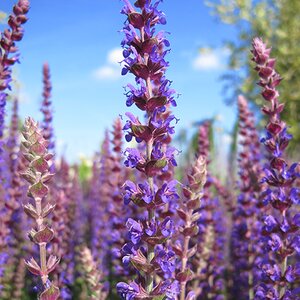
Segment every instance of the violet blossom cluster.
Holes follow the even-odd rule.
[[[9,258],[9,255],[7,246],[9,243],[11,232],[9,225],[10,220],[7,214],[6,204],[9,199],[9,195],[6,191],[11,188],[10,183],[11,180],[10,175],[10,171],[5,161],[4,155],[5,147],[4,137],[5,121],[5,111],[8,93],[11,89],[12,75],[12,66],[19,61],[18,47],[17,47],[16,43],[22,40],[24,32],[22,26],[27,22],[27,14],[29,10],[29,1],[25,0],[19,0],[13,8],[13,12],[8,19],[8,24],[9,28],[4,29],[4,31],[0,33],[0,198],[1,196],[0,205],[0,217],[2,221],[0,227],[0,297],[3,286],[2,281],[4,279],[5,271],[5,266]]]
[[[43,121],[41,124],[43,131],[44,137],[48,142],[49,140],[48,150],[53,151],[55,147],[55,146],[52,121],[53,117],[51,97],[51,93],[52,87],[50,76],[50,68],[48,63],[44,63],[43,68],[43,94],[42,92],[43,99],[42,104],[41,111],[43,115]]]
[[[4,138],[3,137],[4,125],[5,114],[5,110],[7,95],[7,90],[11,88],[12,77],[11,75],[12,71],[12,67],[15,63],[19,61],[18,49],[15,42],[22,40],[24,32],[22,26],[27,20],[27,14],[29,10],[29,0],[19,0],[13,8],[13,13],[9,17],[8,21],[9,29],[5,29],[1,34],[0,47],[0,139]]]
[[[9,258],[6,264],[6,269],[10,270],[10,272],[6,272],[5,279],[6,282],[10,282],[9,286],[12,286],[12,283],[16,283],[15,279],[17,273],[19,281],[21,281],[22,273],[17,270],[17,266],[24,266],[21,262],[23,260],[22,253],[25,241],[25,235],[23,231],[24,225],[24,218],[20,201],[23,195],[23,185],[19,174],[21,162],[19,146],[19,134],[18,123],[19,119],[18,114],[18,99],[16,98],[13,103],[10,126],[8,130],[9,134],[5,147],[5,155],[4,157],[7,168],[6,173],[6,180],[5,189],[6,191],[4,199],[5,203],[5,214],[1,220],[9,227],[10,231],[7,237],[6,250],[9,254]],[[10,299],[14,293],[15,299],[18,299],[16,295],[21,292],[14,288],[10,289],[6,286],[1,296],[4,299]],[[25,275],[23,271],[23,280]],[[20,287],[20,284],[15,284],[19,287]],[[13,268],[9,266],[14,266]]]
[[[122,166],[123,161],[122,152],[123,136],[122,123],[120,118],[118,118],[113,125],[111,144],[112,144],[112,152],[110,157],[111,165],[110,178],[112,202],[108,204],[109,213],[111,221],[112,230],[111,239],[111,257],[113,268],[112,272],[115,277],[124,280],[125,276],[127,279],[130,275],[129,270],[124,270],[122,263],[122,256],[120,251],[126,240],[126,230],[127,232],[126,223],[128,217],[133,215],[133,212],[128,205],[124,205],[122,194],[120,192],[125,179],[125,170]]]
[[[77,226],[75,228],[76,220],[76,209],[78,201],[78,197],[82,196],[81,191],[78,187],[77,183],[74,179],[75,175],[71,176],[71,168],[64,158],[61,158],[60,163],[57,165],[55,177],[56,178],[55,189],[51,187],[52,194],[50,194],[56,201],[56,205],[52,215],[52,219],[53,229],[60,234],[55,235],[51,243],[51,252],[61,258],[60,263],[55,270],[56,280],[55,282],[60,290],[60,297],[64,300],[70,300],[73,296],[72,287],[75,283],[75,241],[77,241],[78,232],[76,232]]]
[[[264,169],[264,176],[262,181],[267,184],[267,188],[263,191],[264,201],[271,209],[264,218],[264,225],[263,229],[265,250],[268,254],[267,258],[261,264],[261,268],[264,278],[264,282],[259,285],[256,291],[255,299],[269,299],[278,300],[299,299],[300,293],[298,288],[300,280],[300,264],[293,260],[293,256],[300,253],[300,213],[293,209],[300,203],[300,190],[295,186],[295,182],[298,176],[297,170],[298,162],[290,165],[285,156],[285,151],[292,137],[288,132],[287,126],[285,122],[281,120],[281,114],[285,105],[279,102],[279,92],[277,88],[282,79],[279,74],[275,71],[275,59],[270,57],[271,49],[259,38],[254,38],[252,46],[253,60],[256,64],[255,70],[257,71],[260,78],[258,85],[262,87],[262,95],[267,104],[263,106],[262,111],[268,118],[268,122],[266,126],[266,136],[261,139],[268,154],[268,162]]]
[[[108,131],[106,131],[104,140],[101,149],[98,168],[93,176],[96,176],[94,186],[96,194],[93,194],[91,200],[91,217],[92,221],[91,236],[91,248],[93,257],[97,260],[98,266],[102,273],[108,276],[109,270],[108,258],[109,252],[109,247],[111,242],[111,238],[109,238],[111,230],[111,223],[109,211],[109,205],[111,194],[110,174],[112,167],[112,163],[110,159],[111,154],[110,147],[110,143]]]
[[[124,151],[126,156],[125,165],[131,168],[135,168],[146,176],[145,181],[137,183],[127,180],[124,186],[125,191],[124,196],[125,204],[131,204],[136,205],[147,211],[148,217],[137,219],[129,218],[126,223],[130,241],[122,247],[123,263],[132,267],[137,271],[136,279],[130,283],[120,282],[117,286],[118,292],[122,299],[138,299],[142,298],[153,299],[164,297],[168,299],[175,299],[178,289],[178,283],[172,279],[172,274],[175,270],[175,260],[176,256],[172,249],[166,246],[166,241],[172,238],[173,230],[173,220],[169,217],[160,220],[157,215],[157,209],[177,197],[176,186],[177,182],[173,180],[166,180],[161,186],[157,179],[158,175],[168,170],[171,165],[176,165],[174,147],[163,147],[164,141],[175,131],[171,122],[176,120],[171,114],[165,119],[163,115],[168,104],[176,105],[173,95],[175,91],[170,88],[170,82],[164,75],[169,63],[164,59],[169,50],[163,50],[170,45],[163,32],[155,33],[155,26],[159,24],[164,25],[166,21],[164,13],[158,9],[160,1],[139,0],[132,6],[129,1],[125,0],[125,5],[121,12],[127,16],[123,30],[125,37],[122,43],[124,60],[125,65],[122,71],[123,76],[129,72],[135,75],[136,86],[127,84],[127,106],[135,105],[141,110],[145,112],[146,121],[143,125],[132,113],[126,113],[128,119],[124,127],[126,133],[125,138],[129,143],[133,138],[136,142],[146,144],[146,153],[140,151],[136,148],[128,148]]]
[[[240,149],[238,155],[239,192],[235,209],[233,213],[233,226],[231,240],[231,245],[232,249],[231,256],[233,267],[233,283],[232,292],[237,298],[250,299],[254,299],[254,287],[260,279],[258,267],[259,259],[262,254],[260,241],[261,233],[260,216],[261,218],[260,199],[260,195],[262,188],[258,174],[262,172],[261,165],[260,145],[257,131],[255,126],[254,117],[248,106],[247,101],[243,96],[238,96],[239,120],[239,139]]]

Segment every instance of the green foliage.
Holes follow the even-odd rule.
[[[92,173],[92,169],[90,161],[87,159],[82,157],[81,160],[81,161],[78,167],[78,171],[80,182],[84,185],[90,178]]]
[[[276,69],[284,79],[280,86],[281,101],[286,103],[286,108],[283,116],[285,120],[291,127],[290,131],[294,136],[293,144],[291,148],[297,151],[296,146],[300,141],[300,132],[299,128],[300,112],[300,33],[299,29],[300,17],[300,0],[262,0],[258,1],[252,0],[210,0],[207,4],[212,7],[213,12],[225,23],[230,24],[235,26],[237,30],[237,37],[236,41],[227,41],[226,46],[231,50],[228,67],[228,72],[222,77],[226,80],[225,89],[229,102],[236,101],[237,94],[242,93],[252,102],[260,106],[263,100],[259,95],[259,89],[255,83],[259,80],[253,69],[253,65],[251,64],[249,47],[254,36],[258,36],[263,38],[269,44],[273,45],[272,56],[277,58]]]

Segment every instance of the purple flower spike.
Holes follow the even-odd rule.
[[[49,141],[48,150],[52,151],[55,147],[53,132],[53,127],[52,122],[53,116],[53,112],[51,107],[52,103],[50,99],[51,98],[51,94],[52,86],[50,78],[50,70],[49,66],[46,62],[43,66],[43,82],[44,86],[43,93],[43,100],[42,104],[41,111],[43,115],[43,119],[42,126],[44,134],[44,138]]]
[[[127,267],[130,262],[133,268],[139,275],[137,281],[139,290],[123,283],[118,284],[117,288],[122,299],[131,299],[135,298],[156,299],[164,298],[175,299],[175,292],[170,292],[173,281],[167,279],[175,269],[175,256],[166,247],[173,234],[173,221],[170,216],[163,215],[179,198],[176,189],[177,182],[173,180],[173,169],[176,165],[176,150],[169,146],[174,129],[173,123],[178,120],[171,113],[169,108],[176,105],[174,98],[174,91],[170,87],[170,81],[164,77],[169,64],[166,60],[166,55],[169,51],[169,43],[163,31],[155,33],[155,25],[166,23],[164,13],[158,9],[160,1],[135,1],[134,6],[128,0],[124,0],[124,6],[121,12],[127,17],[123,30],[124,38],[121,44],[123,48],[124,66],[122,70],[122,76],[130,73],[135,76],[136,85],[127,84],[125,95],[127,99],[125,104],[129,107],[134,105],[145,113],[146,121],[143,123],[130,112],[125,113],[128,118],[123,128],[127,142],[134,140],[139,144],[138,148],[127,148],[124,153],[125,157],[124,165],[141,173],[136,182],[126,181],[123,187],[124,202],[128,207],[137,206],[142,210],[139,219],[134,220],[130,217],[126,223],[129,231],[129,238],[135,249],[133,253],[128,252],[123,259]],[[159,277],[154,275],[159,273]]]
[[[29,10],[29,1],[19,0],[13,9],[13,14],[10,15],[8,21],[9,29],[5,29],[1,35],[0,45],[3,50],[0,53],[0,140],[3,136],[4,124],[4,111],[6,103],[6,99],[7,95],[5,91],[11,88],[10,84],[12,80],[11,78],[12,66],[17,62],[19,62],[19,58],[18,49],[15,43],[22,40],[24,33],[22,25],[26,23],[27,19],[26,15]]]
[[[270,57],[271,49],[267,47],[260,38],[254,38],[252,45],[253,60],[256,64],[255,70],[257,71],[260,78],[259,84],[262,88],[262,95],[267,104],[262,109],[263,113],[269,118],[266,128],[267,133],[265,138],[261,140],[269,154],[269,160],[265,168],[265,175],[262,181],[269,186],[264,193],[267,197],[267,202],[269,206],[271,215],[265,217],[265,248],[268,253],[269,262],[262,263],[262,271],[265,277],[265,282],[257,288],[257,294],[265,299],[269,299],[273,293],[273,299],[294,299],[291,295],[296,291],[295,286],[290,282],[296,280],[300,280],[299,272],[292,270],[297,270],[297,266],[293,260],[299,247],[299,239],[300,229],[297,223],[297,217],[294,208],[298,201],[294,199],[299,196],[294,184],[299,175],[297,172],[298,162],[291,165],[286,161],[284,151],[287,147],[289,142],[292,137],[287,132],[287,125],[281,119],[281,113],[285,105],[279,102],[279,94],[277,87],[282,79],[275,69],[275,64],[276,60]]]

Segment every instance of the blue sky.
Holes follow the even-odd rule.
[[[37,119],[41,118],[39,111],[42,87],[42,65],[46,60],[50,65],[53,85],[54,123],[59,153],[64,153],[70,160],[74,160],[81,154],[89,156],[99,148],[105,128],[111,128],[112,121],[120,114],[124,114],[128,109],[125,105],[124,86],[129,82],[133,82],[133,76],[121,77],[118,63],[120,56],[120,42],[123,34],[118,31],[122,28],[125,16],[119,13],[122,7],[122,1],[116,0],[32,0],[28,23],[25,26],[25,35],[23,41],[19,44],[21,52],[21,63],[17,68],[16,73],[21,82],[20,92],[21,104],[20,112],[22,117],[29,115]],[[181,94],[175,113],[180,120],[176,129],[189,128],[194,121],[212,117],[217,114],[221,116],[220,126],[230,130],[236,114],[234,108],[226,106],[221,94],[222,82],[218,79],[225,69],[227,53],[222,47],[223,40],[234,38],[234,29],[216,21],[202,0],[165,0],[161,6],[167,17],[167,24],[163,29],[170,32],[171,52],[168,57],[171,65],[166,76],[173,81],[173,87]],[[14,0],[1,1],[0,10],[10,13]],[[214,52],[198,51],[203,47],[215,47]]]

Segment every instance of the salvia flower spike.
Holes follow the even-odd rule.
[[[180,300],[185,300],[187,296],[186,293],[186,287],[188,282],[192,279],[193,275],[192,271],[189,267],[188,262],[191,261],[197,250],[197,239],[195,239],[199,232],[199,229],[197,224],[201,215],[199,211],[201,204],[201,199],[203,195],[203,188],[206,181],[206,162],[204,156],[199,156],[196,160],[191,171],[188,175],[188,184],[182,188],[183,195],[183,199],[177,212],[182,221],[182,225],[178,228],[182,236],[182,241],[180,247],[180,251],[177,249],[181,263],[180,271],[176,274],[176,278],[180,283]],[[194,238],[194,245],[192,247],[191,242],[192,238]]]
[[[197,157],[204,157],[206,162],[207,178],[203,188],[203,195],[201,195],[201,206],[198,210],[200,214],[197,224],[199,229],[199,233],[193,239],[197,240],[197,250],[191,260],[194,273],[193,278],[192,288],[195,298],[205,299],[208,295],[213,299],[219,299],[223,291],[223,281],[222,276],[224,268],[224,260],[223,256],[224,244],[223,238],[224,234],[224,230],[223,219],[219,217],[221,208],[217,199],[214,198],[212,187],[215,181],[209,170],[210,156],[210,146],[209,133],[211,125],[207,120],[199,127]]]
[[[246,298],[253,299],[254,295],[254,286],[258,280],[258,258],[264,255],[261,250],[261,246],[259,242],[261,238],[261,225],[259,221],[261,217],[261,209],[259,209],[259,203],[260,196],[263,186],[259,184],[260,180],[258,174],[261,174],[260,149],[260,145],[258,135],[256,130],[254,117],[248,106],[247,101],[243,96],[238,96],[239,120],[239,141],[238,170],[240,179],[239,184],[239,194],[237,198],[237,204],[233,213],[233,224],[231,240],[233,272],[233,281],[232,292],[236,298]]]
[[[124,127],[126,133],[125,138],[129,143],[133,138],[139,143],[145,145],[146,153],[142,152],[135,148],[128,148],[124,151],[126,156],[125,165],[138,170],[145,175],[146,180],[138,183],[127,181],[124,186],[125,191],[124,198],[125,204],[135,204],[148,213],[146,218],[142,216],[137,220],[129,218],[126,224],[129,231],[130,241],[122,248],[124,264],[133,266],[138,274],[136,281],[129,283],[118,283],[117,288],[119,295],[124,299],[158,299],[162,298],[175,299],[178,289],[178,282],[173,280],[171,275],[175,270],[175,254],[172,249],[166,246],[166,242],[173,235],[173,220],[169,217],[159,220],[158,215],[158,208],[163,206],[173,199],[179,198],[176,192],[176,181],[171,178],[162,184],[158,181],[158,176],[167,171],[171,165],[177,165],[174,156],[176,152],[175,148],[162,146],[169,140],[169,136],[174,133],[174,127],[171,122],[177,120],[171,113],[165,118],[165,112],[168,105],[176,105],[173,95],[175,91],[170,88],[170,81],[164,76],[168,63],[164,58],[168,52],[169,43],[163,32],[155,33],[156,24],[166,24],[164,13],[158,9],[160,1],[149,1],[137,0],[133,6],[126,0],[122,11],[127,17],[123,30],[125,37],[122,43],[123,48],[124,66],[121,74],[132,73],[135,77],[136,86],[127,84],[127,107],[135,104],[140,110],[144,111],[147,119],[145,125],[131,113],[126,113],[128,119]]]
[[[19,61],[19,57],[18,50],[16,43],[22,40],[24,32],[22,26],[27,20],[26,14],[28,13],[29,9],[29,0],[19,0],[13,9],[13,13],[9,17],[8,21],[9,29],[5,29],[1,34],[0,46],[0,140],[3,136],[4,125],[5,109],[7,94],[7,90],[11,88],[11,83],[12,79],[11,75],[12,71],[12,65]]]
[[[51,97],[51,93],[52,87],[50,75],[50,68],[48,63],[44,63],[43,68],[43,94],[42,92],[43,99],[42,104],[41,111],[43,115],[43,119],[42,126],[44,137],[49,143],[48,146],[48,150],[54,150],[55,147],[52,122],[53,116]]]
[[[264,217],[264,224],[263,233],[265,236],[265,246],[268,253],[268,259],[260,265],[266,281],[257,288],[256,295],[256,299],[298,299],[295,293],[299,294],[294,283],[299,282],[300,273],[298,264],[294,262],[293,256],[300,253],[300,240],[299,235],[300,231],[299,214],[293,208],[300,202],[300,194],[294,183],[298,176],[297,170],[298,162],[290,165],[285,158],[285,151],[292,137],[287,131],[287,126],[281,118],[281,113],[285,105],[279,102],[279,92],[277,88],[282,79],[275,69],[275,64],[276,60],[270,57],[271,49],[259,38],[254,38],[252,45],[253,60],[256,64],[255,70],[257,71],[260,78],[258,83],[262,88],[262,95],[267,104],[262,109],[263,113],[268,117],[268,122],[266,126],[266,136],[260,140],[264,144],[269,156],[269,160],[264,169],[264,177],[262,181],[267,184],[268,188],[263,192],[265,203],[272,208],[269,214]]]
[[[59,289],[50,281],[49,276],[59,262],[59,258],[51,254],[47,260],[46,246],[54,236],[54,232],[46,223],[46,218],[49,214],[55,208],[55,204],[45,203],[49,191],[47,184],[53,175],[49,171],[50,165],[53,155],[47,151],[48,142],[44,139],[42,130],[39,129],[38,124],[31,118],[26,118],[22,133],[25,139],[22,143],[25,150],[23,154],[29,163],[28,169],[20,175],[29,182],[28,196],[33,199],[33,203],[24,204],[24,210],[29,216],[35,220],[36,224],[36,228],[32,228],[29,233],[30,240],[38,245],[40,257],[39,262],[32,258],[25,262],[28,268],[31,273],[40,277],[43,287],[38,297],[41,300],[56,300],[59,296]]]
[[[0,33],[0,184],[3,188],[7,182],[7,170],[5,170],[4,153],[4,143],[3,138],[5,126],[5,111],[8,92],[11,88],[12,76],[12,66],[19,61],[19,57],[17,43],[22,39],[24,34],[22,25],[27,21],[26,15],[29,10],[29,0],[19,0],[13,8],[13,12],[8,19],[8,24],[9,28]],[[7,241],[4,241],[7,237],[9,233],[9,229],[4,222],[0,226],[0,248],[2,243],[7,244]],[[4,272],[2,272],[2,264],[7,260],[8,256],[6,252],[4,253],[1,249],[0,258],[0,294],[2,289],[1,279],[3,276]],[[1,206],[0,213],[1,217],[5,211]],[[2,204],[0,200],[0,207]]]

